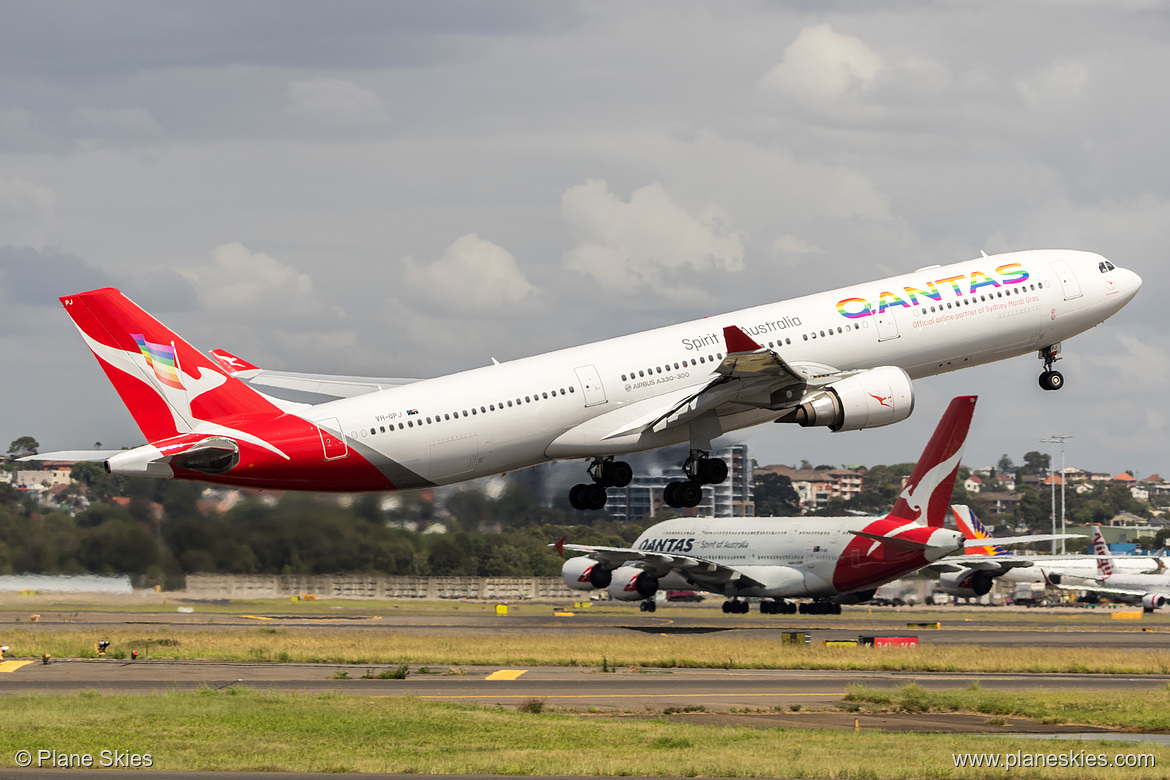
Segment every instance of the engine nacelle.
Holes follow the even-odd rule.
[[[604,567],[600,562],[586,556],[567,559],[562,568],[562,579],[569,588],[577,590],[594,590],[608,587],[611,582],[613,570]]]
[[[607,590],[612,598],[623,601],[637,601],[653,597],[659,588],[658,578],[640,568],[624,566],[612,572],[612,579]]]
[[[995,579],[988,571],[968,570],[969,571],[943,573],[940,577],[939,588],[950,595],[966,598],[981,597],[990,591]]]
[[[828,385],[822,393],[798,407],[792,419],[803,427],[826,426],[833,431],[856,430],[887,425],[905,420],[913,412],[914,400],[911,379],[904,369],[894,366],[881,366]]]
[[[1168,602],[1168,598],[1166,595],[1157,593],[1149,593],[1142,597],[1143,612],[1152,612],[1156,609],[1165,606]]]

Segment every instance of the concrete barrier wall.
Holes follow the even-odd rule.
[[[383,599],[451,599],[462,598],[501,601],[541,598],[578,599],[581,594],[566,587],[560,578],[550,577],[506,578],[369,576],[357,575],[267,575],[189,574],[186,578],[186,592],[188,596],[202,598],[285,598],[297,595],[314,595],[318,598]]]

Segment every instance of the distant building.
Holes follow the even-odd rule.
[[[984,492],[980,494],[980,498],[989,503],[991,514],[995,516],[1012,515],[1021,500],[1021,496],[1014,493],[998,492]]]
[[[753,487],[754,475],[746,444],[728,446],[714,452],[711,456],[725,459],[729,468],[728,478],[719,485],[704,485],[704,500],[695,508],[677,509],[666,506],[663,500],[663,490],[669,482],[681,479],[677,472],[654,475],[639,475],[625,488],[610,488],[605,509],[615,519],[626,521],[647,519],[651,520],[664,510],[686,516],[737,517],[754,515]]]
[[[973,474],[964,481],[964,487],[969,494],[977,494],[982,490],[983,480],[977,475]]]
[[[846,501],[850,500],[863,491],[864,475],[861,470],[851,469],[797,469],[782,465],[770,465],[756,470],[756,473],[772,473],[789,478],[799,498],[801,510],[809,512],[826,507],[830,499],[839,498]]]
[[[40,490],[62,485],[66,486],[71,484],[71,468],[55,468],[43,470],[18,470],[13,472],[12,483],[15,488],[26,490]]]

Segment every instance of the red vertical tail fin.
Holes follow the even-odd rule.
[[[248,414],[281,412],[276,406],[242,382],[229,376],[209,359],[115,289],[105,288],[60,298],[62,303],[148,441],[154,442],[193,430],[200,422],[226,419]]]
[[[941,528],[951,499],[962,453],[978,396],[959,396],[952,400],[923,452],[889,516],[897,519],[914,522],[922,520],[929,526]]]

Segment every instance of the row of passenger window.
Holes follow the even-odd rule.
[[[417,412],[412,413],[418,415],[417,419],[409,419],[397,423],[397,429],[401,430],[407,428],[420,427],[450,420],[498,411],[515,406],[536,402],[575,393],[575,388],[571,385],[566,389],[562,388],[551,391],[536,393],[530,396],[517,397],[514,402],[510,400],[496,404],[489,404],[453,412],[423,417]],[[368,429],[369,436],[395,431],[395,422],[385,426],[372,427]],[[367,435],[367,429],[362,429],[361,436]]]
[[[1012,287],[1002,289],[986,294],[980,294],[977,298],[974,294],[955,302],[947,302],[945,308],[949,309],[972,305],[979,302],[986,302],[991,299],[1010,297],[1013,293],[1017,295],[1037,290],[1037,285],[1033,283],[1029,285],[1020,285],[1019,289]],[[921,310],[923,314],[931,313],[944,310],[941,301],[937,306],[932,305],[928,308],[924,306]]]
[[[622,382],[657,374],[668,373],[672,370],[671,363],[621,375]],[[722,353],[701,357],[688,359],[674,363],[673,370],[681,370],[689,366],[695,366],[709,362],[713,363],[724,358]],[[791,345],[791,338],[767,342],[767,348],[772,349],[781,346]],[[835,334],[841,334],[855,329],[852,325],[846,324],[835,329]],[[830,327],[826,330],[819,330],[819,334],[821,338],[834,335],[834,329]],[[818,338],[818,330],[803,335],[803,340],[807,341]]]
[[[658,366],[635,372],[633,371],[621,375],[622,381],[630,380],[656,374],[668,373],[672,370],[672,366],[668,363],[663,366]],[[713,356],[709,355],[705,357],[691,358],[689,362],[685,358],[680,362],[673,363],[673,370],[682,370],[689,366],[695,366],[709,362],[713,363],[723,358],[722,353],[717,353]]]

